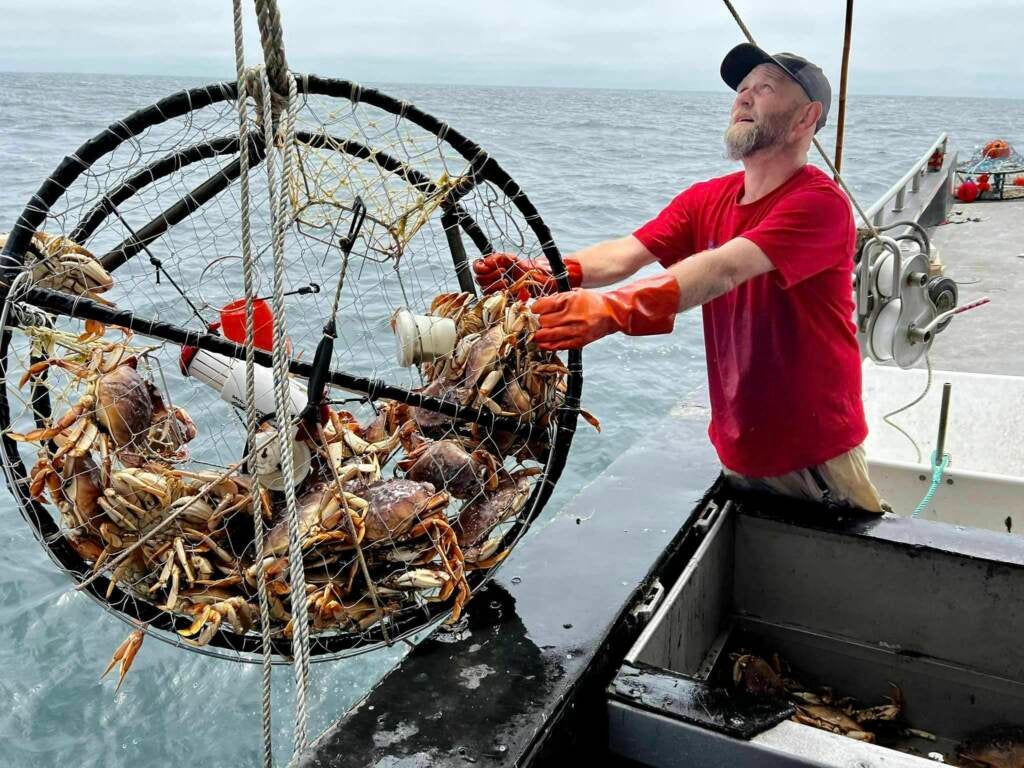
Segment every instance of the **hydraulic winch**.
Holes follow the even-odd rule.
[[[909,368],[919,361],[929,350],[936,334],[948,327],[953,315],[976,304],[958,308],[957,282],[942,274],[942,267],[933,256],[930,242],[923,228],[911,221],[890,225],[881,231],[902,227],[908,231],[895,237],[880,235],[867,237],[856,255],[854,284],[857,308],[857,332],[863,356],[879,363],[894,363],[903,368]]]

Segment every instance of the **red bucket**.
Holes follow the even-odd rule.
[[[223,307],[220,311],[222,332],[226,338],[238,344],[244,344],[246,336],[246,299],[239,299],[231,302]],[[253,299],[253,308],[254,342],[255,347],[271,352],[273,345],[273,316],[269,306],[263,299]]]

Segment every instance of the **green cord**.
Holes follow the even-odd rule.
[[[931,484],[927,492],[912,514],[912,518],[918,518],[921,514],[929,505],[934,497],[941,482],[942,476],[949,465],[950,456],[947,452],[943,454],[941,463],[936,464],[936,455],[933,451],[932,458],[932,479]]]

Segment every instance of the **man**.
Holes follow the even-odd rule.
[[[861,358],[852,320],[854,305],[851,283],[855,230],[850,203],[833,181],[806,161],[812,137],[825,123],[832,93],[821,68],[794,54],[769,55],[751,44],[741,44],[728,53],[720,66],[723,79],[736,93],[724,141],[730,158],[742,161],[743,171],[693,185],[681,193],[654,219],[627,237],[591,246],[564,260],[573,292],[542,296],[532,306],[542,325],[534,339],[548,350],[578,348],[612,332],[640,335],[669,333],[677,313],[702,304],[712,416],[708,433],[729,478],[736,485],[881,512],[881,500],[868,477],[862,443],[868,434],[861,397]],[[474,263],[477,278],[485,290],[496,290],[530,271],[542,277],[542,294],[555,293],[546,260],[517,260],[509,254],[495,254]],[[657,260],[666,272],[605,293],[589,290],[620,281]]]

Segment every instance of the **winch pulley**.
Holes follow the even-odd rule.
[[[958,296],[955,282],[941,275],[941,267],[933,257],[931,246],[926,234],[918,227],[911,227],[908,221],[885,228],[891,229],[902,224],[908,231],[893,237],[881,234],[869,236],[863,243],[856,257],[854,284],[857,307],[856,326],[863,355],[879,363],[894,363],[904,368],[912,367],[928,352],[936,334],[946,328],[956,310]]]

